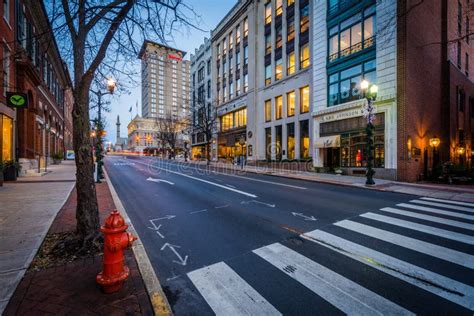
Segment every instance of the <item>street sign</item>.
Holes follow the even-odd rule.
[[[28,98],[26,93],[11,92],[7,92],[6,95],[7,101],[7,105],[8,107],[17,108],[28,108]]]

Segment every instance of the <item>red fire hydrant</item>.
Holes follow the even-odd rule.
[[[132,244],[137,238],[130,233],[125,232],[128,227],[125,223],[124,219],[117,210],[113,210],[106,219],[104,224],[101,228],[101,231],[104,235],[103,271],[98,274],[96,278],[97,283],[101,285],[105,293],[112,293],[121,289],[124,281],[129,275],[129,268],[124,265],[124,257],[123,250],[131,246]]]

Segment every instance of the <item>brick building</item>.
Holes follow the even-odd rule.
[[[46,12],[43,1],[21,0],[16,1],[6,0],[2,7],[4,16],[5,8],[10,8],[9,24],[5,27],[7,32],[2,32],[2,36],[8,36],[4,39],[3,55],[9,57],[9,63],[4,62],[3,71],[3,82],[8,82],[7,89],[3,89],[2,98],[6,91],[22,92],[28,94],[28,109],[18,109],[16,114],[0,105],[0,114],[8,119],[16,119],[16,124],[11,128],[12,134],[9,139],[2,134],[2,160],[13,156],[13,149],[10,154],[5,144],[13,140],[10,147],[15,148],[15,157],[22,165],[23,172],[38,169],[38,162],[43,168],[52,155],[60,153],[72,147],[72,85],[67,68],[60,55]]]
[[[429,140],[435,137],[441,139],[438,150],[440,162],[450,161],[456,164],[472,167],[474,110],[474,84],[472,80],[474,74],[469,67],[473,60],[473,46],[469,37],[473,12],[473,6],[466,0],[453,1],[449,0],[426,1],[410,10],[410,1],[398,1],[398,13],[401,17],[398,22],[397,57],[398,165],[397,180],[414,181],[429,173],[433,166],[436,152],[429,145]]]
[[[14,150],[16,122],[16,111],[6,106],[6,92],[14,88],[15,86],[15,70],[13,66],[14,36],[14,18],[15,14],[13,0],[5,0],[0,8],[0,39],[1,43],[0,54],[1,65],[0,90],[0,162],[2,161],[15,159],[15,150]]]

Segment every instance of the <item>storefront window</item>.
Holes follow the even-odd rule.
[[[287,158],[290,159],[294,159],[295,157],[295,128],[294,123],[291,123],[287,124]]]
[[[271,132],[271,128],[269,127],[265,129],[265,145],[266,159],[269,160],[271,159],[271,151],[272,153],[271,146],[271,141],[272,143],[271,137],[272,139]]]
[[[308,158],[309,156],[309,120],[305,120],[300,122],[300,158]]]
[[[13,120],[5,115],[0,115],[0,127],[2,132],[0,142],[2,150],[1,152],[0,161],[11,160],[13,159]]]
[[[365,131],[361,131],[353,133],[341,135],[341,167],[367,167],[367,140]],[[375,132],[374,141],[374,167],[379,168],[384,168],[384,130],[379,130]]]
[[[282,127],[280,124],[279,126],[275,126],[275,134],[276,132],[275,139],[275,144],[276,160],[279,161],[282,159]]]

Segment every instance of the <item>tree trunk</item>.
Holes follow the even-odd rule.
[[[92,146],[90,136],[89,105],[89,95],[90,81],[86,78],[76,85],[74,92],[73,123],[73,137],[76,167],[76,183],[77,199],[76,218],[77,222],[76,231],[78,237],[84,243],[96,237],[99,227],[99,218],[98,207],[94,179]]]
[[[206,143],[206,160],[208,167],[210,164],[210,144],[208,143]]]

